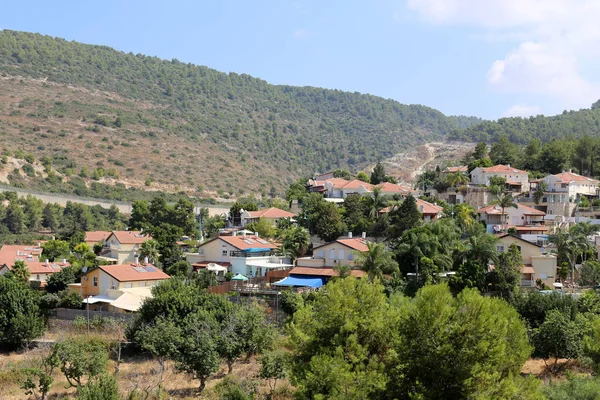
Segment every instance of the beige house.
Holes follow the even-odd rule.
[[[545,232],[549,229],[544,226],[545,222],[544,218],[547,213],[517,202],[517,208],[511,207],[504,208],[504,214],[500,205],[488,205],[477,210],[479,221],[484,222],[489,233],[500,232],[514,227],[518,231],[524,233],[541,233]]]
[[[136,261],[136,255],[139,254],[139,250],[142,243],[148,240],[152,239],[152,237],[139,231],[113,231],[108,237],[105,242],[106,250],[102,253],[102,257],[106,259],[106,261],[112,261],[118,264],[122,264],[134,262]]]
[[[326,267],[330,268],[344,265],[349,266],[353,266],[357,257],[357,253],[368,251],[367,242],[365,238],[354,238],[350,237],[336,240],[313,249],[313,257],[303,257],[296,260],[297,267],[308,267],[321,268]]]
[[[525,192],[529,192],[530,188],[528,172],[514,168],[509,165],[496,165],[492,167],[479,167],[474,169],[471,173],[471,184],[476,185],[482,185],[489,186],[491,177],[501,177],[506,179],[506,183],[509,190],[520,193]]]
[[[292,213],[275,207],[265,209],[256,211],[248,211],[244,210],[241,214],[241,224],[244,228],[248,223],[258,222],[262,218],[270,222],[275,226],[279,220],[286,219],[290,219],[295,217],[296,215]]]
[[[0,250],[0,275],[4,275],[13,269],[15,261],[23,261],[29,270],[30,274],[29,281],[38,281],[44,287],[50,275],[61,270],[70,265],[65,259],[54,262],[40,260],[43,249],[39,246],[9,245],[4,245]]]
[[[81,278],[81,283],[68,284],[70,291],[79,293],[85,299],[84,302],[89,303],[90,310],[99,309],[111,311],[118,311],[107,307],[111,304],[126,291],[133,292],[128,289],[152,287],[158,284],[162,281],[171,277],[151,264],[127,264],[123,265],[109,265],[101,266],[85,273]],[[133,310],[124,309],[128,312]]]
[[[500,253],[506,252],[511,244],[517,245],[522,255],[523,262],[521,286],[526,287],[536,287],[536,279],[541,279],[545,285],[552,288],[556,280],[557,260],[554,255],[543,254],[541,246],[509,234],[498,235],[497,250]]]
[[[84,243],[85,242],[92,250],[94,246],[95,245],[99,243],[100,243],[104,245],[106,240],[111,234],[111,232],[107,231],[89,231],[85,233]]]

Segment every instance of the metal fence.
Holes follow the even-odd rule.
[[[55,318],[63,320],[73,320],[79,316],[86,318],[89,316],[90,319],[96,316],[100,316],[105,317],[116,319],[126,320],[128,321],[137,317],[138,313],[120,313],[104,311],[83,310],[73,309],[59,308],[55,310]]]

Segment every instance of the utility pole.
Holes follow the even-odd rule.
[[[89,337],[90,329],[90,325],[89,308],[89,300],[91,296],[89,295],[88,294],[86,303],[87,319],[87,331]]]

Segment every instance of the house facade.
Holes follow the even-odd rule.
[[[324,268],[322,267],[331,268],[338,266],[354,266],[358,253],[366,252],[368,250],[366,238],[352,238],[350,233],[349,237],[336,240],[313,249],[313,257],[304,257],[296,259],[296,266],[301,267]]]
[[[501,232],[513,227],[518,231],[520,230],[527,233],[536,232],[544,232],[549,230],[544,226],[545,222],[544,218],[546,213],[523,204],[517,203],[517,208],[509,207],[505,208],[503,215],[502,208],[498,205],[490,205],[480,208],[477,212],[479,221],[484,222],[489,233]]]
[[[262,218],[270,222],[275,226],[277,225],[277,222],[283,219],[290,219],[295,218],[296,214],[274,207],[269,208],[257,211],[249,211],[243,210],[241,213],[241,226],[244,227],[249,223],[258,222]]]
[[[471,171],[471,185],[480,185],[489,186],[491,177],[500,177],[505,178],[508,189],[514,192],[527,192],[530,190],[529,181],[529,176],[528,172],[514,168],[509,165],[496,165],[492,167],[479,167]]]
[[[104,245],[106,240],[111,234],[111,232],[107,231],[89,231],[85,233],[84,243],[85,242],[92,250],[95,244],[101,243],[103,245]]]
[[[5,245],[0,249],[0,275],[4,275],[13,269],[15,261],[23,261],[27,267],[30,273],[29,281],[38,281],[44,287],[50,275],[57,272],[70,265],[65,259],[52,262],[47,260],[40,261],[43,249],[39,246]]]
[[[497,251],[500,253],[506,252],[511,244],[515,244],[521,252],[523,265],[521,271],[521,286],[526,287],[536,287],[536,279],[541,279],[544,284],[549,287],[553,287],[553,284],[556,280],[557,260],[554,255],[544,254],[540,246],[513,235],[507,234],[503,234],[498,237],[498,242],[496,243]]]
[[[113,261],[117,264],[122,264],[131,263],[136,261],[136,256],[139,252],[141,244],[148,240],[152,239],[152,237],[139,231],[113,231],[108,237],[105,242],[105,251],[102,252],[102,256],[108,261]]]

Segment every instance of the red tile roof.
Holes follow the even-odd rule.
[[[296,215],[292,213],[275,207],[269,208],[257,211],[249,211],[248,213],[251,218],[292,218],[296,216]]]
[[[559,174],[555,174],[554,176],[558,178],[563,182],[567,183],[575,181],[578,182],[586,182],[594,184],[598,184],[600,182],[597,180],[580,175],[570,172],[563,172]]]
[[[339,271],[337,271],[332,268],[322,267],[324,268],[308,267],[296,267],[290,270],[290,274],[303,275],[326,276],[328,277],[339,276]],[[366,275],[364,271],[355,269],[350,270],[350,275],[357,277],[362,277]]]
[[[412,188],[388,182],[384,182],[374,186],[380,188],[383,193],[412,193],[416,191],[412,189]]]
[[[430,203],[421,199],[416,199],[416,203],[417,207],[422,214],[429,215],[435,215],[439,214],[443,211],[443,207]]]
[[[7,265],[8,267],[12,267],[15,261],[20,260],[27,262],[39,262],[40,260],[39,256],[41,255],[42,251],[41,247],[21,245],[3,245],[0,251],[0,265]]]
[[[484,172],[489,173],[516,173],[529,174],[525,171],[521,170],[511,167],[508,165],[503,165],[499,164],[501,165],[496,165],[491,167],[481,168]]]
[[[355,179],[355,180],[350,181],[342,187],[342,189],[346,189],[353,190],[358,189],[361,187],[363,187],[368,190],[372,190],[373,186],[369,183],[364,182],[360,180]]]
[[[321,247],[326,246],[332,243],[339,243],[345,246],[361,252],[368,251],[367,243],[366,239],[360,238],[347,238],[345,239],[338,239],[333,242],[327,243],[323,245],[314,248],[313,250]]]
[[[156,280],[170,279],[170,276],[151,264],[126,264],[122,265],[107,265],[97,267],[120,282]]]
[[[121,244],[140,244],[148,240],[152,239],[152,237],[143,233],[139,231],[113,231],[112,233]]]
[[[463,172],[467,172],[468,170],[468,166],[451,166],[453,167],[448,167],[442,172],[448,173]]]
[[[257,236],[253,235],[240,235],[236,236],[220,236],[216,238],[224,241],[240,250],[246,250],[251,248],[272,249],[278,247]]]
[[[27,263],[27,267],[32,275],[35,274],[51,274],[59,271],[66,267],[70,266],[70,263],[66,262],[67,263],[47,262],[49,263],[43,262],[31,262]]]
[[[98,243],[104,241],[110,236],[111,232],[105,231],[90,231],[85,233],[85,237],[84,241],[87,243],[88,242]]]
[[[327,180],[326,179],[325,183],[330,183],[334,188],[339,189],[343,188],[346,185],[351,181],[341,178],[332,178]]]
[[[477,213],[482,214],[484,213],[490,215],[500,215],[502,212],[502,208],[498,205],[493,204],[481,208],[477,210]],[[522,211],[524,215],[531,215],[544,216],[547,214],[544,212],[525,205],[518,203],[517,204],[518,209]],[[503,214],[507,214],[507,209],[505,209]]]

